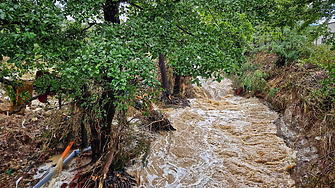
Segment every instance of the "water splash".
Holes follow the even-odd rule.
[[[128,172],[136,177],[139,187],[236,187],[240,188],[247,187],[293,187],[294,182],[285,170],[295,157],[293,150],[285,146],[283,140],[276,136],[276,126],[272,123],[278,119],[278,114],[270,110],[255,98],[246,99],[232,95],[232,89],[230,80],[225,80],[220,83],[201,80],[203,87],[195,87],[198,98],[191,100],[191,107],[170,111],[170,119],[177,131],[167,133],[157,139],[152,145],[147,167],[143,167],[139,164],[129,168]]]

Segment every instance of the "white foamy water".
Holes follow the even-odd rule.
[[[129,173],[135,176],[139,187],[225,187],[229,188],[266,187],[293,187],[294,182],[285,170],[292,162],[295,157],[294,151],[284,145],[284,141],[276,135],[276,127],[273,122],[278,119],[278,114],[270,110],[255,98],[246,99],[232,95],[232,89],[230,80],[225,80],[220,83],[202,81],[203,87],[195,87],[198,98],[191,100],[191,107],[183,109],[176,109],[169,112],[172,123],[177,130],[163,135],[153,142],[147,166],[143,168],[140,163],[128,169]]]

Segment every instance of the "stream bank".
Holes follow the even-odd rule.
[[[278,129],[277,135],[284,139],[286,144],[291,148],[297,152],[296,164],[290,171],[291,176],[295,181],[297,187],[335,187],[334,154],[334,136],[335,118],[334,96],[330,96],[322,92],[322,84],[323,79],[328,78],[327,71],[318,65],[311,63],[306,60],[302,63],[296,62],[290,62],[281,68],[274,65],[277,59],[276,55],[262,52],[253,55],[244,67],[244,77],[231,76],[234,84],[235,92],[246,98],[257,97],[276,111],[280,113],[280,117],[275,123]],[[330,90],[334,89],[334,84],[328,86]],[[253,84],[247,84],[251,80]]]

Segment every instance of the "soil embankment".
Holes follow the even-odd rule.
[[[255,96],[268,103],[273,109],[281,113],[280,117],[276,122],[277,130],[277,135],[283,138],[289,147],[297,151],[296,166],[292,166],[290,171],[291,177],[295,180],[297,187],[334,187],[334,177],[335,173],[334,168],[334,133],[333,129],[335,125],[334,120],[334,103],[331,96],[326,96],[321,93],[323,87],[321,84],[323,79],[327,78],[327,71],[315,64],[309,63],[300,63],[294,62],[282,67],[275,66],[276,56],[272,54],[260,53],[253,57],[244,73],[248,76],[237,78],[233,78],[236,88],[236,92],[242,92],[239,94],[248,97]],[[253,80],[253,85],[250,87],[245,86],[248,79]],[[257,76],[256,72],[262,72],[261,76]]]

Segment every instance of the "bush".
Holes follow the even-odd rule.
[[[266,51],[270,53],[274,53],[278,56],[277,65],[283,66],[287,61],[292,62],[304,56],[307,57],[309,56],[313,49],[313,42],[318,36],[322,28],[309,26],[302,31],[297,28],[286,27],[282,28],[275,28],[271,30],[270,28],[265,28],[259,27],[257,32],[253,35],[253,43],[251,46],[252,51],[256,52],[257,51]]]
[[[256,63],[247,62],[242,65],[240,69],[240,74],[238,75],[230,75],[229,77],[232,81],[234,86],[237,87],[241,87],[246,91],[252,93],[250,94],[254,94],[259,91],[263,92],[267,95],[267,99],[269,100],[273,97],[277,90],[277,88],[272,88],[267,84],[267,80],[269,76],[265,71],[261,69],[262,65],[257,63],[255,64]]]
[[[316,64],[320,67],[326,70],[326,72],[327,76],[319,83],[323,86],[320,89],[313,91],[313,96],[316,97],[318,96],[322,98],[327,100],[328,97],[331,101],[335,102],[335,83],[334,85],[335,77],[335,51],[331,49],[331,47],[330,46],[322,45],[323,46],[318,46],[308,59],[303,60],[303,62],[306,62]]]
[[[245,75],[243,78],[243,80],[241,86],[247,90],[254,91],[252,92],[259,91],[265,91],[269,87],[267,84],[266,78],[268,75],[264,72],[261,70],[256,70],[256,71],[250,74]]]

